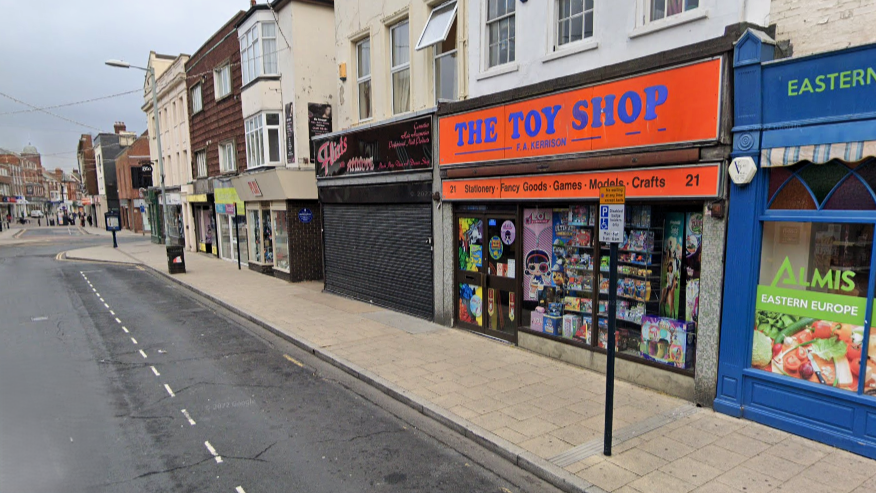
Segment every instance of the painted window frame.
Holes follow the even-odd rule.
[[[692,11],[703,8],[704,0],[646,0],[645,7],[645,24],[666,20],[685,13],[686,12]],[[680,2],[681,8],[679,11],[672,14],[668,14],[668,5],[666,4]],[[656,4],[662,2],[663,6],[663,15],[660,17],[655,17],[656,9]],[[694,2],[697,4],[695,6],[688,8],[688,4]]]
[[[203,178],[208,176],[208,171],[206,157],[206,149],[198,151],[195,152],[195,167],[197,175],[196,178]]]
[[[489,18],[489,2],[492,0],[485,0],[483,4],[483,34],[484,58],[483,70],[490,70],[516,62],[516,3],[511,2],[515,7],[514,12],[507,13],[492,19]],[[500,23],[509,17],[509,36],[506,42],[508,42],[508,59],[503,62],[498,57],[495,64],[491,58],[490,29],[491,24]],[[510,36],[511,27],[513,27],[514,35]],[[502,41],[498,40],[496,44],[498,46]],[[511,54],[513,50],[514,55]]]
[[[218,101],[230,95],[232,91],[231,79],[230,64],[226,64],[214,69],[214,98]]]
[[[254,169],[266,166],[276,166],[281,164],[283,147],[281,127],[282,121],[282,110],[264,111],[245,119],[245,134],[247,165],[247,169]],[[276,146],[277,160],[271,160],[271,133],[276,134]],[[268,123],[268,115],[273,115],[277,117],[277,123]]]
[[[264,76],[279,76],[277,32],[277,24],[273,21],[262,21],[256,23],[239,36],[240,53],[241,59],[242,86],[246,86],[253,81]],[[265,35],[265,29],[268,25],[273,26],[274,30],[273,36]],[[266,41],[274,43],[272,51],[266,53],[265,46]]]
[[[567,50],[573,50],[582,44],[586,44],[591,42],[595,39],[596,31],[597,0],[582,0],[582,12],[563,18],[561,4],[572,0],[552,0],[551,5],[552,10],[551,14],[550,37],[549,48],[550,52],[559,52]],[[568,41],[564,43],[560,43],[560,23],[568,21],[570,24],[575,21],[575,18],[579,18],[581,23],[581,29],[582,37],[580,40]],[[589,13],[591,20],[591,32],[589,36],[586,35],[587,17]],[[591,9],[587,8],[587,1],[591,1]]]
[[[412,91],[411,82],[411,61],[410,24],[409,19],[405,18],[390,26],[389,31],[390,48],[389,53],[390,69],[389,73],[390,83],[390,99],[393,115],[411,112],[411,97]],[[396,31],[403,27],[406,27],[408,32],[407,39],[407,61],[394,66],[395,50]],[[406,108],[396,108],[396,101],[395,96],[396,92],[395,81],[395,76],[406,71],[408,75],[408,95]]]
[[[359,121],[366,121],[370,120],[374,117],[373,98],[372,72],[371,45],[371,38],[368,36],[356,42],[355,47],[356,72],[357,76],[357,92],[356,92]],[[368,83],[367,89],[368,94],[367,116],[363,116],[361,89],[362,85]],[[368,69],[367,74],[362,75],[362,67],[360,51],[367,44],[368,62]]]
[[[236,153],[235,145],[233,140],[219,142],[218,148],[218,152],[220,168],[220,173],[237,172]]]
[[[190,90],[190,94],[192,102],[192,113],[196,114],[203,111],[203,99],[202,84],[198,83],[193,86]]]

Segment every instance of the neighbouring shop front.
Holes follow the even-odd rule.
[[[199,178],[193,181],[191,193],[187,195],[186,199],[191,209],[192,225],[194,237],[193,243],[196,247],[196,251],[217,256],[219,255],[219,248],[217,244],[217,223],[214,205],[214,180],[209,178]]]
[[[514,342],[528,349],[604,372],[608,322],[609,261],[607,244],[599,243],[598,207],[600,186],[626,187],[624,239],[619,251],[617,294],[617,377],[709,405],[714,392],[697,395],[698,386],[714,389],[721,286],[721,258],[724,246],[723,217],[725,134],[721,109],[728,92],[722,56],[613,81],[594,84],[534,98],[509,99],[506,103],[439,118],[443,200],[453,207],[455,326]]]
[[[434,318],[434,296],[432,228],[432,114],[422,114],[406,120],[320,136],[312,139],[316,150],[319,197],[322,210],[323,239],[325,252],[325,290],[331,292],[430,320]]]
[[[238,262],[239,255],[241,265],[248,265],[248,251],[246,219],[244,203],[237,194],[236,190],[229,179],[221,181],[216,180],[214,187],[215,208],[217,220],[218,250],[221,259]]]
[[[786,60],[773,61],[773,41],[747,33],[737,44],[734,69],[737,87],[750,89],[737,91],[732,184],[725,292],[735,293],[725,301],[716,410],[756,421],[876,459],[876,338],[871,328],[876,270],[873,262],[876,207],[876,45]]]
[[[237,248],[235,241],[240,241],[240,246],[247,249],[247,254],[241,253],[241,258],[245,258],[250,269],[293,282],[321,280],[322,253],[318,220],[320,213],[314,174],[312,170],[300,170],[280,168],[249,172],[231,179],[238,201],[226,203],[229,233],[239,234],[239,240],[232,240],[230,246]],[[238,221],[236,231],[230,231],[233,226],[232,205]]]

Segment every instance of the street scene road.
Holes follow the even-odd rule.
[[[57,238],[49,244],[0,246],[0,278],[11,281],[0,288],[0,460],[0,484],[3,491],[31,492],[166,491],[492,491],[554,491],[553,487],[260,328],[138,266],[56,260],[56,254],[72,245],[54,229],[28,230],[21,238]],[[95,244],[94,237],[80,238],[76,246]]]

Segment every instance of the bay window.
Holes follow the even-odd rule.
[[[243,86],[262,75],[278,75],[276,24],[272,22],[264,22],[256,24],[239,37],[241,58],[241,66]]]
[[[267,112],[255,115],[245,121],[245,133],[247,156],[247,167],[250,169],[266,165],[280,164],[280,114],[276,112]]]

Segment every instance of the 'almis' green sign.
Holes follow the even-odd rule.
[[[853,271],[828,270],[824,275],[816,268],[811,278],[807,277],[806,268],[801,268],[796,276],[789,259],[786,257],[770,286],[758,285],[756,309],[845,323],[863,325],[866,311],[867,298],[778,287],[781,285],[819,288],[849,292],[853,291],[855,287]]]

